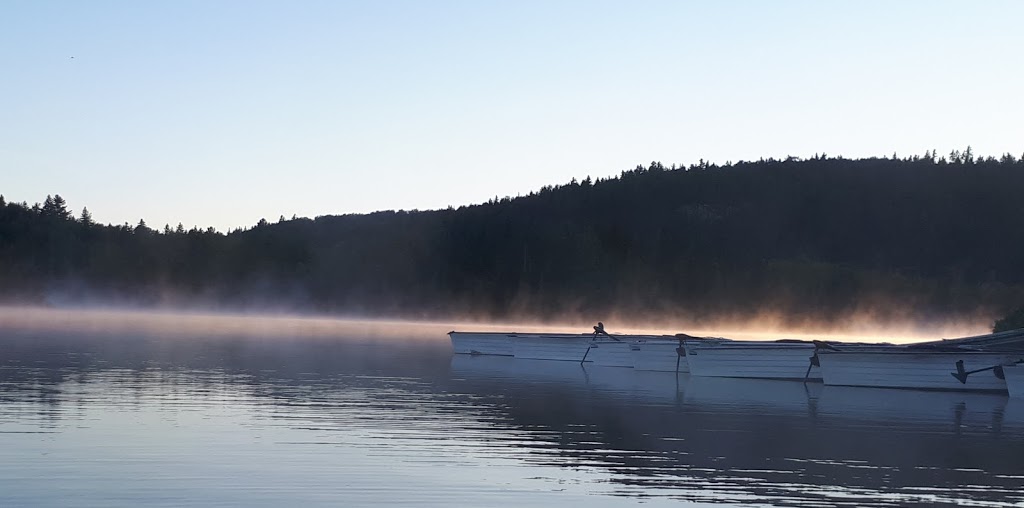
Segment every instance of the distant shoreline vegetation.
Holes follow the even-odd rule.
[[[1013,156],[975,157],[970,148],[940,157],[930,151],[923,156],[853,159],[825,156],[717,164],[703,161],[683,168],[655,163],[623,172],[617,177],[547,186],[532,194],[453,209],[285,219],[223,234],[211,228],[163,227],[96,224],[86,208],[75,217],[58,194],[40,204],[10,203],[0,197],[0,302],[40,304],[126,303],[137,306],[204,305],[226,308],[258,308],[421,318],[473,315],[480,318],[558,320],[567,316],[608,320],[609,314],[700,323],[766,317],[789,324],[838,322],[851,316],[869,316],[882,322],[904,319],[1005,319],[1024,303],[1024,161]]]

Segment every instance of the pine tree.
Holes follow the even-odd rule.
[[[94,224],[93,218],[91,214],[88,210],[87,207],[83,207],[80,217],[79,222],[85,225],[90,225]]]
[[[995,322],[993,328],[993,332],[996,333],[1017,329],[1024,329],[1024,307],[1021,307]]]
[[[59,194],[55,194],[53,200],[56,213],[59,218],[64,219],[68,219],[71,217],[71,213],[67,210],[67,206],[66,202]]]
[[[69,219],[71,215],[67,208],[65,200],[59,194],[53,196],[47,195],[41,210],[42,215],[50,218],[65,219]]]

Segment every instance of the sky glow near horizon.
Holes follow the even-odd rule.
[[[970,145],[978,155],[1024,152],[1024,71],[1018,61],[1024,46],[1024,2],[554,2],[99,2],[7,1],[0,6],[0,192],[10,201],[40,202],[49,194],[61,194],[77,215],[85,205],[99,222],[213,226],[222,231],[284,216],[314,216],[391,209],[435,209],[518,195],[575,178],[612,176],[649,161],[690,164],[701,158],[718,162],[822,153],[855,157],[919,154],[932,148],[944,153]]]

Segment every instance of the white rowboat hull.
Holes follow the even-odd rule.
[[[592,335],[534,335],[516,334],[510,336],[514,355],[518,359],[547,360],[570,361],[581,362],[592,344]]]
[[[818,351],[825,385],[965,391],[1007,391],[1006,380],[999,378],[994,370],[986,370],[968,375],[964,384],[953,375],[957,371],[957,361],[963,361],[963,370],[968,371],[1009,364],[1018,359],[1021,355],[983,352],[950,352],[901,350],[894,349],[870,351]]]
[[[811,358],[814,354],[815,346],[811,343],[779,343],[734,341],[715,343],[685,341],[685,348],[691,376],[706,377],[754,378],[766,379],[813,380],[821,381],[822,376],[819,367],[811,365]]]

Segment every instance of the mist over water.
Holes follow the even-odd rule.
[[[196,337],[261,337],[278,339],[360,337],[365,339],[388,337],[418,338],[428,340],[447,341],[446,332],[455,330],[586,333],[600,319],[612,333],[665,334],[686,333],[692,335],[719,336],[742,340],[770,340],[788,338],[900,343],[989,333],[990,325],[982,319],[968,321],[936,322],[908,319],[897,322],[874,321],[870,312],[827,323],[807,322],[795,327],[773,313],[755,313],[749,316],[700,322],[666,316],[649,319],[614,314],[607,318],[597,315],[592,321],[577,316],[562,322],[543,322],[526,318],[513,321],[490,321],[480,317],[431,321],[274,313],[241,313],[186,311],[175,309],[129,309],[113,307],[54,308],[26,306],[0,306],[0,328],[12,331],[66,332],[173,338]]]
[[[555,362],[452,355],[446,331],[475,325],[294,317],[3,308],[0,319],[0,506],[633,506],[679,506],[681,502],[773,506],[1014,506],[1024,502],[1024,404],[1004,396],[844,388],[788,382],[711,379]]]

